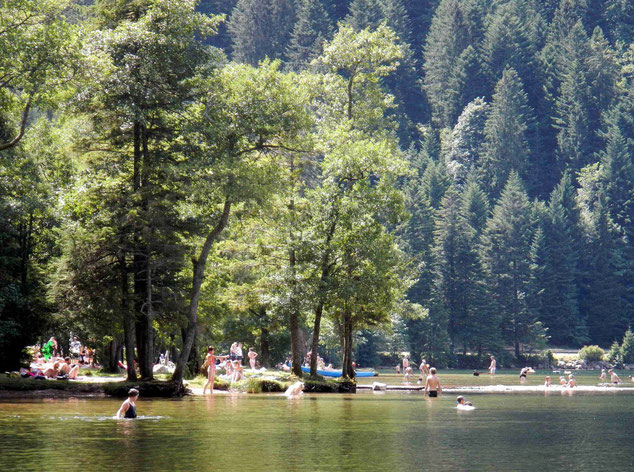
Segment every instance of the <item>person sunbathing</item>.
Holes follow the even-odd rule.
[[[60,364],[59,371],[60,375],[66,375],[70,379],[76,379],[79,371],[79,365],[71,365],[71,357],[65,357],[65,362]]]

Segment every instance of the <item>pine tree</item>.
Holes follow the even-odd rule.
[[[285,51],[290,41],[295,18],[294,3],[290,0],[238,0],[229,20],[228,28],[232,43],[232,57],[235,61],[256,65],[266,57],[273,59],[278,58],[283,59]]]
[[[482,97],[490,95],[489,91],[493,87],[489,85],[489,80],[485,71],[486,67],[483,63],[480,53],[471,45],[462,51],[458,58],[450,82],[450,88],[455,94],[455,101],[460,105],[467,104],[477,97]]]
[[[344,19],[348,13],[351,0],[324,0],[324,5],[328,13],[334,24],[336,24]]]
[[[399,135],[402,145],[406,146],[412,143],[412,137],[416,135],[415,124],[425,121],[427,113],[426,103],[423,92],[420,87],[419,78],[419,67],[411,43],[412,32],[407,10],[403,0],[381,0],[381,6],[382,16],[387,26],[393,30],[399,38],[399,44],[403,52],[403,56],[399,68],[392,74],[384,79],[385,84],[390,92],[394,95],[397,108],[395,111],[397,120],[399,124]]]
[[[527,3],[522,0],[511,0],[500,5],[491,16],[491,19],[487,26],[482,47],[486,66],[489,77],[489,94],[493,85],[499,79],[506,68],[513,68],[518,74],[532,102],[536,100],[541,92],[540,73],[538,68],[537,53],[541,46],[542,39],[541,37],[542,19],[532,3]]]
[[[531,206],[518,174],[513,170],[505,187],[484,232],[482,248],[482,258],[487,274],[488,297],[491,302],[493,311],[502,315],[501,325],[506,341],[514,345],[516,357],[521,356],[520,343],[536,344],[543,334],[540,325],[528,308],[526,296],[530,280],[531,246],[533,227],[531,216]]]
[[[460,3],[456,0],[442,0],[435,12],[424,49],[424,82],[423,86],[431,107],[433,120],[441,127],[448,127],[453,125],[461,109],[460,105],[456,100],[457,93],[446,86],[446,79],[453,76],[457,61],[463,51],[469,43],[468,31]]]
[[[626,314],[626,309],[622,295],[625,291],[622,278],[623,270],[623,262],[620,242],[611,222],[604,202],[605,197],[600,194],[590,221],[588,246],[585,251],[586,267],[583,279],[580,304],[583,315],[587,320],[591,342],[605,346],[620,338],[627,326],[628,320]]]
[[[580,315],[578,303],[578,289],[580,281],[579,265],[580,261],[581,237],[579,212],[575,199],[575,192],[570,175],[566,172],[558,186],[552,192],[543,228],[543,251],[540,269],[541,273],[538,281],[540,298],[538,317],[548,329],[551,342],[557,345],[578,345],[587,340],[587,333],[584,319]]]
[[[556,101],[555,127],[558,131],[557,140],[557,155],[561,170],[568,168],[575,172],[589,163],[591,156],[591,133],[594,131],[590,129],[589,116],[591,95],[584,72],[580,63],[575,59],[569,66],[563,77],[560,94]]]
[[[349,12],[344,21],[351,26],[356,32],[366,28],[375,29],[383,19],[383,13],[380,0],[352,0],[349,7]]]
[[[303,0],[299,5],[297,13],[297,19],[292,34],[289,46],[286,53],[287,61],[293,70],[300,70],[305,68],[315,58],[321,54],[323,42],[331,37],[332,32],[332,28],[326,12],[320,0]]]
[[[506,182],[511,171],[515,171],[521,176],[528,176],[530,169],[530,152],[528,140],[528,135],[533,122],[533,112],[528,103],[526,94],[523,89],[521,80],[513,69],[506,69],[497,85],[492,100],[490,112],[485,125],[485,148],[482,165],[482,171],[485,184],[490,195],[497,196]]]
[[[430,162],[426,168],[422,178],[421,185],[422,191],[429,201],[430,206],[435,209],[439,209],[441,204],[442,199],[446,191],[450,188],[452,180],[443,161],[439,161],[435,162]]]
[[[613,43],[619,41],[625,44],[631,44],[634,40],[634,4],[629,0],[607,0],[605,7],[604,18],[607,28],[608,35]]]
[[[602,173],[602,181],[606,199],[606,207],[620,237],[623,262],[622,274],[623,286],[627,288],[623,295],[626,302],[626,309],[630,316],[630,323],[634,321],[634,287],[632,283],[634,277],[634,140],[625,137],[622,129],[628,125],[627,120],[632,117],[623,116],[623,110],[617,109],[608,116],[608,130],[606,134],[606,149],[600,154]]]

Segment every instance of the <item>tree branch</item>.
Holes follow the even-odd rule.
[[[22,114],[22,118],[19,132],[17,136],[12,140],[8,142],[4,143],[0,143],[0,151],[2,151],[13,147],[17,145],[24,135],[25,130],[28,119],[29,112],[31,107],[33,97],[35,93],[33,90],[29,95],[25,108]]]

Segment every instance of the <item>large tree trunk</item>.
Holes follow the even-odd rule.
[[[347,307],[343,315],[343,321],[342,325],[343,329],[342,370],[343,370],[342,375],[345,378],[355,379],[355,374],[353,366],[352,353],[352,315]]]
[[[320,325],[326,298],[326,291],[331,269],[331,250],[330,246],[336,230],[338,217],[337,204],[332,207],[331,217],[332,221],[326,236],[325,247],[321,263],[320,290],[318,302],[314,310],[315,316],[313,329],[312,346],[313,355],[311,356],[310,375],[317,376],[317,357],[320,334]]]
[[[179,383],[182,383],[185,368],[191,352],[197,330],[197,311],[199,303],[201,287],[204,277],[204,273],[208,257],[213,245],[227,225],[231,209],[231,202],[228,197],[225,201],[223,211],[219,220],[207,237],[204,243],[198,258],[193,260],[193,273],[188,316],[188,323],[182,349],[178,358],[172,380]]]
[[[104,346],[104,350],[103,355],[101,360],[103,365],[103,369],[107,372],[114,373],[119,372],[118,367],[119,344],[117,340],[113,340]]]
[[[124,253],[119,258],[120,274],[121,307],[124,329],[124,342],[126,355],[127,371],[127,381],[137,381],[136,371],[134,364],[134,322],[129,307],[128,278],[128,270]]]
[[[260,347],[260,353],[259,355],[261,360],[260,362],[263,367],[270,368],[271,366],[270,358],[269,337],[269,332],[267,328],[261,328]]]

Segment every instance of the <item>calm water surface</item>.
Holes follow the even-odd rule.
[[[634,394],[573,395],[471,395],[477,409],[473,411],[456,411],[454,394],[428,401],[419,393],[360,393],[355,396],[317,395],[290,400],[280,395],[219,395],[209,398],[196,397],[179,400],[138,400],[138,411],[143,417],[136,420],[113,420],[112,416],[121,402],[110,399],[0,401],[0,471],[17,470],[93,471],[110,470],[244,470],[286,470],[290,471],[337,470],[473,470],[483,471],[558,470],[564,471],[629,470],[634,469]]]

